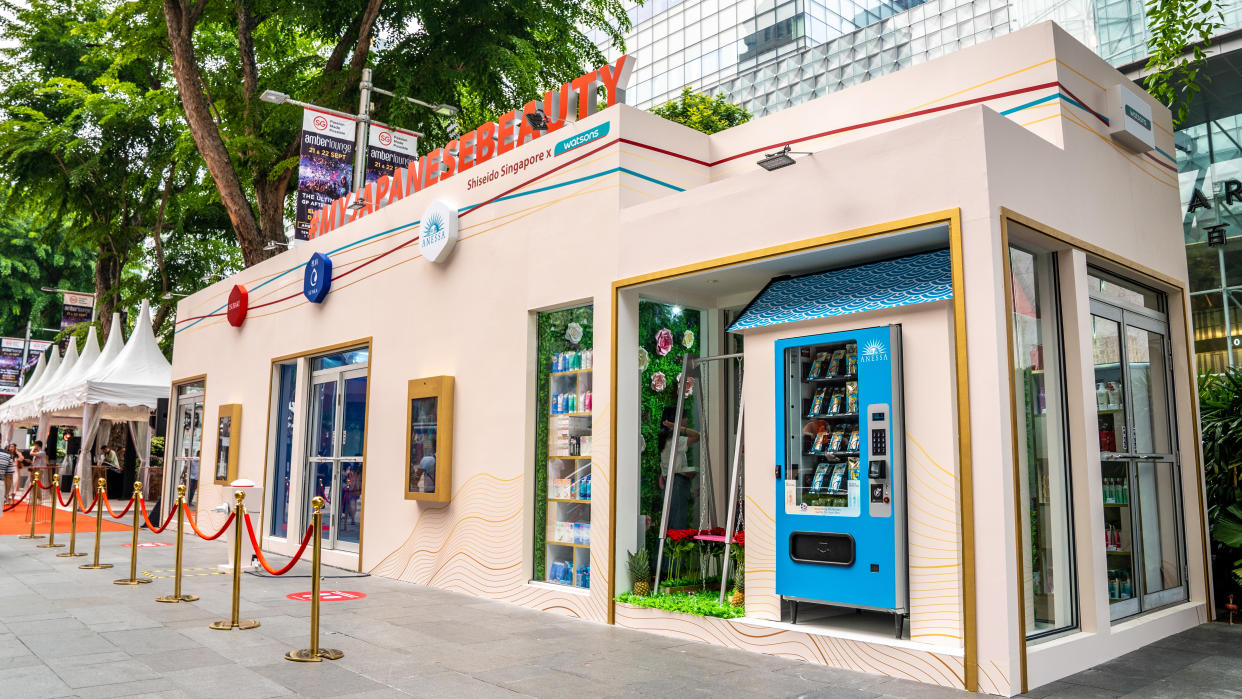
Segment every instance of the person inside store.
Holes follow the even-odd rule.
[[[667,484],[663,474],[668,467],[670,456],[673,460],[673,480],[668,525],[668,530],[689,528],[689,517],[693,479],[698,475],[696,470],[691,468],[687,461],[687,453],[689,446],[696,444],[700,438],[699,432],[685,425],[686,415],[682,416],[681,425],[675,425],[676,411],[675,406],[665,406],[662,416],[661,429],[658,436],[661,475],[659,479],[660,490],[664,490]]]

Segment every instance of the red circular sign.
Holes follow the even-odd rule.
[[[328,121],[325,117],[321,116],[315,116],[312,122],[316,129],[321,130],[325,130],[328,126]]]
[[[355,591],[337,590],[320,590],[320,600],[324,602],[333,601],[349,601],[366,597],[365,593]],[[298,601],[311,601],[311,591],[288,594],[287,599]]]
[[[238,284],[233,287],[228,299],[227,314],[227,318],[230,324],[235,327],[239,327],[244,323],[248,310],[248,292],[243,285]]]
[[[393,138],[391,133],[384,131],[378,135],[378,139],[381,144],[385,146],[391,145]]]

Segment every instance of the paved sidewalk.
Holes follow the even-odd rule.
[[[285,594],[309,590],[308,567],[301,564],[286,578],[243,577],[242,616],[262,621],[258,630],[221,632],[207,629],[208,622],[229,617],[231,577],[209,573],[226,557],[223,543],[187,542],[185,566],[199,574],[185,579],[183,591],[202,596],[195,604],[159,604],[153,597],[171,593],[170,577],[137,587],[112,585],[112,580],[128,576],[128,534],[104,533],[103,560],[117,565],[107,570],[78,570],[84,559],[66,559],[12,536],[0,537],[0,697],[113,697],[138,695],[168,697],[366,696],[485,697],[709,696],[866,698],[877,697],[965,697],[965,693],[584,622],[459,594],[373,577],[329,578],[324,588],[364,591],[366,599],[323,604],[321,644],[344,650],[344,659],[316,664],[291,663],[283,654],[308,645],[308,603],[287,600]],[[1135,661],[1124,659],[1057,684],[1031,696],[1113,696],[1135,690],[1159,697],[1164,689],[1186,696],[1242,696],[1227,689],[1242,687],[1242,627],[1214,626],[1197,629],[1146,651]],[[139,570],[162,576],[172,567],[174,548],[139,548]],[[92,534],[79,537],[79,550],[91,550]],[[142,532],[141,540],[170,540]]]

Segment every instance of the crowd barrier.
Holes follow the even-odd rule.
[[[94,557],[92,563],[80,565],[79,569],[102,569],[114,567],[109,563],[100,563],[102,528],[105,511],[112,519],[121,520],[133,509],[129,578],[115,580],[113,584],[135,586],[152,582],[151,578],[137,577],[138,535],[142,520],[153,534],[162,534],[176,517],[177,522],[174,585],[173,594],[155,598],[157,602],[173,603],[197,601],[199,597],[182,593],[184,524],[188,522],[193,533],[205,541],[216,540],[233,526],[233,566],[231,619],[213,622],[209,627],[218,630],[249,630],[261,625],[257,620],[240,618],[241,556],[243,528],[261,565],[270,575],[279,576],[291,571],[310,545],[312,550],[312,580],[310,626],[310,648],[287,652],[286,659],[299,662],[318,662],[324,659],[339,660],[344,654],[341,650],[319,647],[319,632],[322,537],[312,535],[321,530],[323,497],[312,499],[313,515],[297,551],[285,567],[273,568],[263,556],[255,530],[244,504],[245,491],[234,492],[235,505],[221,528],[210,536],[200,530],[185,498],[185,486],[178,486],[176,500],[164,522],[157,527],[148,517],[140,483],[135,483],[131,498],[119,514],[113,511],[107,498],[105,478],[98,478],[95,496],[90,505],[84,507],[79,478],[75,476],[71,493],[67,500],[60,498],[59,475],[53,474],[51,484],[43,485],[36,471],[31,484],[19,498],[2,508],[7,513],[30,497],[31,532],[18,538],[34,540],[45,538],[35,532],[41,491],[51,490],[51,512],[46,544],[39,544],[37,548],[64,548],[55,542],[58,505],[71,509],[70,549],[57,557],[75,557],[87,555],[76,551],[77,515],[95,513]]]

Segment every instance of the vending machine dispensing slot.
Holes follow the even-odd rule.
[[[776,588],[782,598],[791,602],[793,624],[797,622],[799,602],[891,613],[900,638],[908,608],[904,442],[902,419],[901,350],[900,325],[894,325],[777,341],[780,410],[778,429],[784,444],[778,450],[778,487]]]

